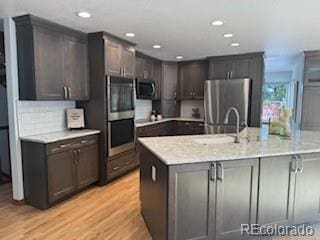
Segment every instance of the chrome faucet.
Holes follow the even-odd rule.
[[[224,124],[228,124],[229,120],[229,116],[232,110],[233,111],[234,111],[236,115],[237,121],[236,132],[235,141],[233,142],[238,143],[240,143],[239,131],[240,125],[240,119],[238,110],[234,107],[230,107],[227,112],[225,117]]]

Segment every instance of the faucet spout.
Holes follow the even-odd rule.
[[[231,112],[234,112],[236,116],[237,120],[236,130],[235,143],[240,143],[239,131],[240,125],[240,118],[238,110],[234,107],[230,107],[227,112],[226,115],[224,122],[224,124],[228,124],[229,122],[229,116]]]

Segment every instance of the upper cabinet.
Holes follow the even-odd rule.
[[[263,53],[251,53],[247,54],[226,56],[212,57],[209,58],[209,79],[217,79],[221,80],[225,79],[246,78],[250,78],[252,81],[251,108],[250,126],[255,127],[260,127],[260,120],[261,112],[263,76],[264,68]]]
[[[30,15],[25,15],[14,19],[16,23],[18,64],[19,86],[20,100],[89,100],[89,83],[87,35],[85,34]]]
[[[112,76],[118,76],[131,78],[135,78],[135,49],[134,47],[113,39],[110,37],[106,37],[105,40],[105,74]]]
[[[320,86],[320,51],[308,51],[310,52],[305,52],[305,68],[304,85],[307,86]]]
[[[208,79],[208,63],[205,59],[200,61],[184,62],[179,63],[179,75],[180,95],[180,99],[184,100],[191,99],[200,100],[204,98],[204,81]]]

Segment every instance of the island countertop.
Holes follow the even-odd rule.
[[[227,143],[210,143],[210,139],[214,138],[216,139],[220,137],[223,142],[223,134],[209,135],[172,136],[170,137],[160,137],[138,138],[139,142],[154,154],[164,163],[169,165],[195,163],[217,161],[222,161],[240,159],[258,158],[276,156],[281,156],[297,154],[313,153],[320,152],[320,132],[308,131],[296,131],[290,139],[268,134],[266,132],[259,128],[246,128],[240,133],[241,139],[241,143],[235,143],[231,142]]]

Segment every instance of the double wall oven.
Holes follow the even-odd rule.
[[[134,122],[135,108],[135,83],[134,79],[118,77],[107,76],[107,81],[108,119],[107,125],[108,129],[108,157],[110,157],[129,150],[135,148],[135,126]]]

